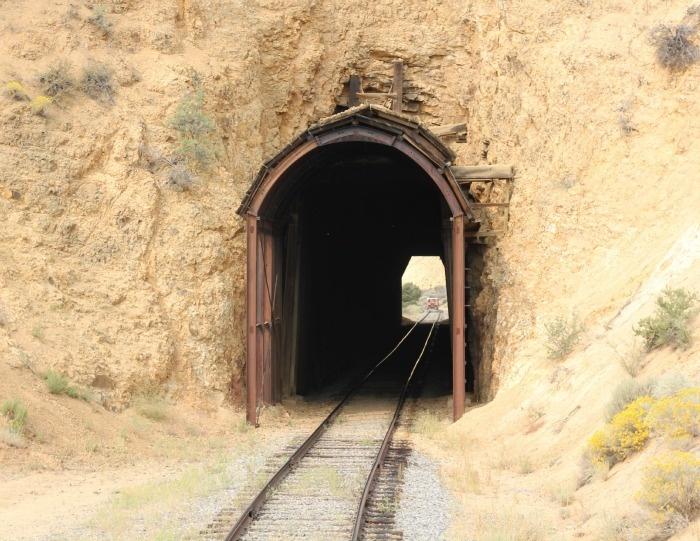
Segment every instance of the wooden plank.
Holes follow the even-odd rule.
[[[465,231],[464,235],[469,238],[488,237],[492,237],[496,236],[505,232],[504,230],[491,230],[489,231]]]
[[[473,208],[479,208],[500,207],[508,207],[509,203],[494,202],[484,203],[471,203],[470,201],[469,205]]]
[[[495,179],[514,179],[514,169],[512,165],[478,165],[476,166],[451,166],[450,169],[458,182],[470,180]]]
[[[451,124],[429,127],[428,129],[435,135],[439,137],[443,137],[447,136],[456,135],[467,132],[467,125],[464,123],[460,123],[458,124]]]
[[[359,105],[360,101],[358,95],[361,90],[361,81],[359,75],[352,75],[349,82],[348,97],[348,106],[353,107]]]
[[[403,83],[404,75],[403,71],[404,69],[402,61],[395,61],[393,65],[394,69],[393,84],[393,89],[395,96],[392,105],[392,110],[395,112],[402,113],[403,93]]]
[[[385,98],[387,99],[392,98],[396,98],[398,94],[392,93],[370,92],[358,92],[357,95],[358,97],[367,98]]]

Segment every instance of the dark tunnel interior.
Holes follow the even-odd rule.
[[[314,393],[342,376],[365,371],[389,351],[406,328],[402,326],[401,277],[411,257],[415,255],[433,255],[445,258],[445,240],[449,238],[450,214],[437,187],[415,163],[391,147],[369,143],[349,142],[324,146],[299,160],[284,173],[289,176],[269,199],[269,207],[260,210],[277,225],[278,235],[284,306],[279,308],[281,335],[276,363],[280,364],[279,395]],[[439,331],[431,359],[447,394],[451,388],[451,350],[449,329],[446,322]],[[415,332],[416,336],[401,348],[399,356],[407,362],[417,355],[426,332]]]

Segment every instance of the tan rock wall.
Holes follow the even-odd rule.
[[[543,317],[575,308],[589,320],[612,309],[653,264],[643,249],[651,243],[666,243],[693,219],[699,196],[687,179],[699,168],[697,69],[672,77],[655,65],[644,35],[651,24],[679,21],[687,6],[680,2],[550,2],[292,1],[189,1],[166,3],[143,0],[107,4],[114,31],[108,38],[86,21],[90,6],[42,2],[21,2],[2,6],[0,80],[20,79],[34,96],[39,90],[35,75],[60,56],[72,60],[75,74],[90,57],[113,67],[118,84],[114,105],[99,104],[76,91],[50,109],[46,118],[31,115],[25,102],[0,99],[0,193],[11,194],[0,200],[0,300],[10,320],[0,331],[0,355],[12,362],[58,367],[80,383],[102,385],[115,405],[153,381],[172,390],[224,397],[241,392],[243,359],[244,236],[241,220],[233,213],[258,166],[311,121],[330,114],[351,72],[362,73],[367,83],[381,87],[390,81],[391,61],[400,56],[407,65],[407,88],[426,125],[469,120],[469,144],[454,146],[462,163],[479,163],[488,139],[487,162],[514,162],[518,174],[509,234],[486,254],[482,294],[476,302],[492,340],[494,377],[489,393],[511,373],[520,352],[540,339]],[[140,164],[139,150],[147,146],[169,154],[176,143],[166,120],[195,80],[201,80],[222,148],[218,166],[187,193],[166,188],[163,171],[150,172]],[[637,131],[623,135],[617,123],[622,105],[631,113]],[[611,269],[603,284],[589,269]]]

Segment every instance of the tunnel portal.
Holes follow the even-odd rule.
[[[405,117],[374,106],[362,106],[329,118],[308,130],[263,167],[238,211],[246,217],[248,252],[247,307],[247,420],[256,423],[259,404],[277,402],[286,395],[312,393],[341,374],[369,369],[394,344],[401,331],[401,277],[412,255],[440,256],[445,264],[450,320],[449,333],[444,333],[443,348],[449,352],[455,419],[463,412],[465,385],[465,224],[474,221],[465,198],[448,169],[452,152],[426,130]]]

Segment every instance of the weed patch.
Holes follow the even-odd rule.
[[[86,20],[91,24],[101,31],[104,36],[107,37],[111,36],[113,31],[113,23],[109,18],[104,7],[102,6],[96,6],[93,10],[92,15]]]
[[[34,115],[44,116],[48,107],[54,101],[50,96],[40,95],[33,98],[30,103],[30,107]]]
[[[71,384],[67,377],[62,374],[52,370],[46,372],[44,377],[49,391],[52,394],[59,395],[64,394],[72,398],[90,401],[91,395],[88,390],[76,386]]]
[[[167,420],[169,416],[168,405],[166,401],[160,397],[151,395],[138,397],[134,402],[134,410],[140,415],[152,421],[161,422]]]
[[[669,437],[676,438],[689,438],[700,436],[700,387],[684,389],[671,396],[658,400],[652,407],[649,413],[649,421],[654,430]]]

